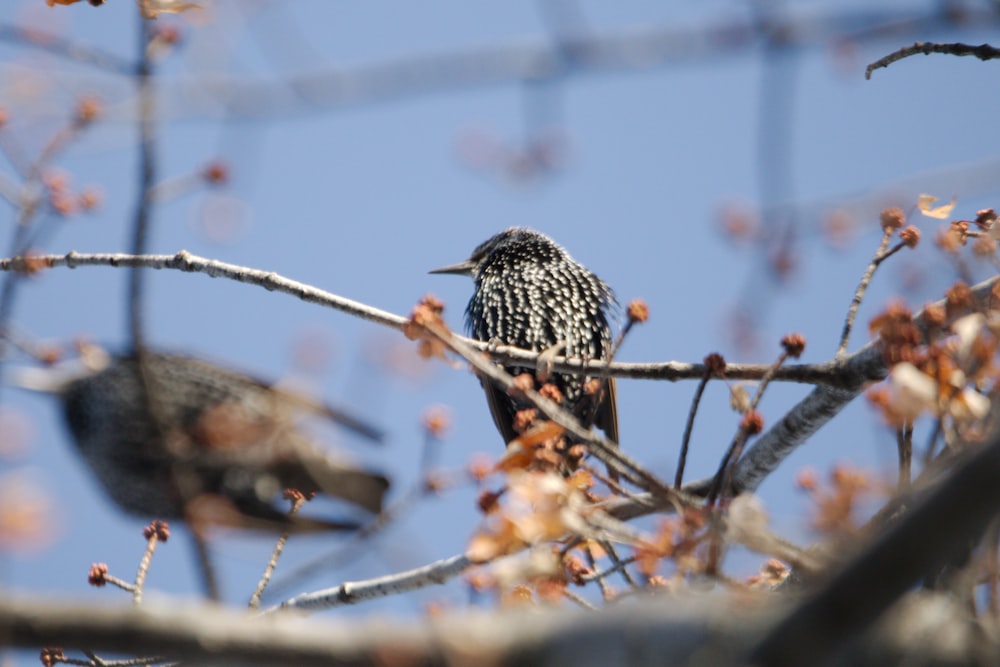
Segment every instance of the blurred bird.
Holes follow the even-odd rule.
[[[547,236],[527,228],[511,228],[495,235],[477,247],[466,261],[434,270],[429,273],[466,275],[473,278],[476,289],[466,309],[466,323],[471,336],[479,340],[541,352],[555,348],[568,358],[594,360],[607,358],[612,348],[611,318],[617,304],[612,290],[598,277],[576,261],[561,247]],[[615,379],[608,379],[602,391],[588,393],[585,389],[588,377],[555,372],[547,381],[557,386],[563,397],[563,406],[576,415],[587,428],[595,424],[614,442],[618,441]],[[506,443],[518,436],[513,424],[516,412],[525,407],[508,396],[505,392],[487,381],[483,385],[494,422]],[[535,373],[535,369],[507,366],[506,371],[515,376],[525,372]]]
[[[103,357],[103,362],[62,378],[51,369],[23,369],[17,383],[28,388],[54,391],[61,401],[67,426],[79,450],[113,501],[124,511],[147,518],[174,519],[267,530],[331,530],[357,528],[356,521],[331,521],[289,515],[273,504],[287,487],[309,495],[316,493],[339,498],[371,512],[379,513],[389,482],[384,476],[359,469],[323,450],[296,428],[294,421],[305,414],[325,416],[372,440],[380,437],[377,430],[333,408],[195,358],[146,350],[141,356]]]

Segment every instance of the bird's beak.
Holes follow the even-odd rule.
[[[467,260],[460,263],[446,266],[429,271],[430,274],[443,274],[466,275],[470,275],[474,272],[475,264],[472,260]]]

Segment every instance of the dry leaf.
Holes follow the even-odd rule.
[[[730,408],[739,413],[743,413],[750,409],[751,399],[747,387],[747,383],[741,382],[735,384],[730,387]]]
[[[957,202],[957,198],[953,197],[951,201],[947,204],[936,207],[931,206],[939,200],[936,196],[922,194],[918,196],[917,206],[921,213],[925,216],[937,219],[947,219],[951,214]]]
[[[138,7],[143,18],[148,19],[156,19],[160,13],[165,13],[170,14],[183,12],[192,9],[202,9],[201,5],[180,0],[137,0]],[[53,0],[62,4],[66,4],[65,0]]]

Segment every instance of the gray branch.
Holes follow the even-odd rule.
[[[407,318],[364,304],[270,272],[197,256],[183,250],[173,255],[132,255],[120,253],[78,253],[72,251],[64,255],[41,255],[29,257],[0,258],[0,271],[29,271],[60,267],[74,268],[87,266],[140,267],[152,269],[170,269],[204,274],[214,278],[220,277],[286,294],[311,303],[334,309],[371,322],[399,330],[407,322]],[[556,371],[584,373],[594,376],[676,381],[703,377],[707,371],[704,365],[676,361],[641,363],[614,363],[609,366],[601,360],[585,361],[555,357],[545,361]],[[835,362],[793,365],[778,369],[773,380],[814,384],[829,384],[835,386],[854,386],[859,380],[843,372],[842,364]],[[493,347],[486,343],[459,336],[460,340],[500,362],[536,367],[539,359],[538,353],[506,346]],[[726,378],[741,380],[760,379],[771,368],[767,364],[728,364],[725,370]]]
[[[43,646],[86,647],[87,651],[141,655],[157,654],[192,665],[383,665],[390,663],[433,665],[476,664],[538,666],[689,664],[735,665],[750,647],[774,629],[785,607],[772,596],[745,597],[735,606],[729,596],[675,596],[618,605],[597,613],[562,608],[481,612],[465,610],[429,620],[369,619],[304,619],[289,613],[259,618],[209,605],[147,605],[140,609],[85,604],[69,600],[18,600],[8,596],[0,601],[0,645],[30,648]],[[839,664],[866,665],[907,664],[996,665],[997,639],[945,596],[913,595],[903,599],[889,614],[844,648]]]

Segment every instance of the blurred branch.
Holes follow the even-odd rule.
[[[65,39],[54,33],[34,28],[21,27],[11,24],[0,24],[0,41],[6,42],[38,50],[69,59],[77,63],[92,66],[110,72],[125,75],[134,75],[137,69],[135,63],[110,52]]]
[[[153,269],[169,269],[206,274],[213,278],[220,277],[290,295],[307,302],[335,309],[353,316],[395,329],[401,329],[407,322],[406,318],[311,286],[270,272],[205,258],[181,251],[173,255],[133,255],[117,253],[78,253],[72,251],[64,255],[33,255],[25,257],[0,258],[0,271],[14,271],[31,272],[47,268],[93,266],[127,267],[138,266]],[[542,362],[553,371],[586,373],[593,376],[675,381],[702,378],[707,371],[704,363],[668,362],[638,363],[616,362],[609,365],[600,360],[584,361],[555,357]],[[853,387],[859,383],[882,378],[866,366],[845,364],[842,359],[820,363],[783,366],[775,371],[773,380],[780,381]],[[460,337],[461,341],[499,362],[538,367],[539,353],[506,346],[493,347],[488,343]],[[727,364],[723,371],[726,378],[740,380],[760,380],[772,367],[767,364]]]
[[[800,665],[805,651],[816,664],[822,664],[838,649],[872,623],[893,603],[921,579],[952,557],[957,550],[982,536],[1000,509],[1000,487],[995,483],[1000,474],[1000,439],[995,432],[989,445],[965,450],[963,458],[941,484],[900,521],[888,529],[831,578],[817,592],[789,611],[785,619],[767,635],[751,653],[750,664],[764,666]],[[977,657],[998,659],[997,646]]]
[[[211,115],[247,119],[280,119],[309,110],[324,111],[387,102],[431,93],[612,72],[627,72],[744,57],[765,43],[782,48],[811,48],[828,44],[900,38],[931,29],[961,26],[981,28],[997,23],[998,14],[993,10],[953,3],[938,3],[928,12],[867,9],[826,12],[790,11],[761,21],[750,18],[723,19],[706,26],[661,25],[607,32],[589,31],[514,40],[495,45],[424,55],[410,54],[394,60],[349,66],[330,65],[317,71],[265,81],[237,81],[230,77],[196,77],[179,79],[164,87],[160,101],[161,117],[180,119]],[[78,47],[46,34],[41,45],[28,36],[43,33],[7,25],[0,33],[0,39],[68,56],[78,49],[84,54],[73,59],[130,75],[135,73],[135,66],[87,47]]]
[[[498,613],[464,610],[434,618],[417,620],[336,618],[326,621],[281,614],[255,618],[212,605],[147,605],[140,610],[59,599],[45,601],[5,598],[0,601],[0,638],[5,645],[25,647],[86,645],[97,651],[144,655],[155,653],[190,664],[295,665],[384,665],[388,662],[442,667],[474,660],[477,664],[534,666],[565,665],[588,667],[592,665],[705,664],[737,664],[738,655],[774,628],[782,609],[772,596],[744,597],[735,605],[731,596],[678,596],[618,605],[597,613],[563,608],[532,607],[531,614],[520,608]],[[842,663],[864,667],[891,664],[929,664],[996,665],[997,639],[944,595],[912,595],[838,655]]]
[[[615,31],[566,34],[553,38],[519,40],[493,46],[429,55],[409,55],[401,59],[349,67],[332,67],[324,71],[287,77],[277,82],[243,81],[219,78],[181,82],[165,96],[171,114],[194,115],[225,112],[252,119],[278,118],[305,108],[327,110],[371,104],[436,92],[608,72],[624,72],[714,61],[727,57],[744,57],[765,42],[788,48],[815,47],[835,41],[852,41],[852,32],[865,39],[884,39],[931,27],[971,25],[981,28],[997,21],[997,12],[979,9],[956,11],[938,5],[932,12],[860,10],[828,12],[788,12],[761,22],[746,18],[724,19],[706,26],[663,25]],[[881,31],[870,31],[871,25],[881,26]]]
[[[139,58],[136,76],[138,89],[139,122],[138,133],[139,153],[138,157],[139,187],[132,228],[133,234],[131,248],[133,255],[145,254],[148,241],[152,204],[152,196],[156,171],[156,136],[155,129],[156,115],[153,66],[149,54],[151,30],[148,20],[139,16]],[[142,354],[145,341],[142,316],[144,273],[140,265],[131,266],[128,284],[127,307],[132,348],[137,354]]]

